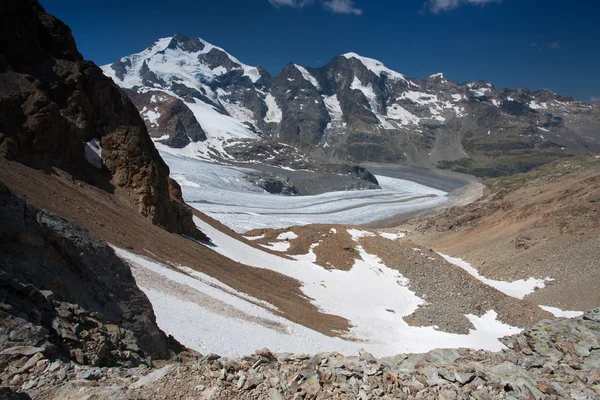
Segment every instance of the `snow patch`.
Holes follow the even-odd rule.
[[[543,102],[541,103],[537,103],[537,102],[532,100],[529,104],[529,108],[536,110],[543,110],[547,108],[547,103]]]
[[[102,169],[102,149],[100,144],[100,140],[98,138],[94,138],[86,143],[84,148],[86,161],[96,168],[98,169]]]
[[[494,288],[507,295],[522,300],[527,295],[532,293],[537,289],[545,288],[545,282],[551,280],[550,278],[541,279],[531,278],[524,280],[523,279],[511,282],[501,281],[488,279],[479,274],[479,272],[467,262],[459,258],[452,257],[441,253],[437,253],[441,256],[448,262],[457,266],[464,270],[472,276],[483,283]]]
[[[259,245],[263,247],[274,251],[282,252],[286,252],[291,246],[291,245],[288,241],[285,241],[281,242],[270,242],[268,245],[262,244]]]
[[[282,112],[277,103],[274,96],[270,93],[266,95],[264,100],[267,107],[267,112],[264,121],[268,123],[280,123],[282,120]]]
[[[375,234],[369,231],[353,229],[348,229],[347,231],[351,236],[353,240],[357,241],[361,238],[366,237],[372,237],[376,236]]]
[[[396,240],[402,238],[406,236],[406,233],[403,232],[395,233],[381,232],[380,235],[382,237],[391,240]]]
[[[255,236],[243,236],[244,238],[248,240],[253,241],[261,239],[265,237],[265,234],[261,234],[263,235]]]
[[[378,76],[383,75],[395,80],[399,80],[403,81],[408,82],[406,78],[401,74],[388,68],[382,63],[378,60],[361,56],[355,53],[350,52],[342,55],[348,59],[353,58],[358,59],[365,67]]]
[[[295,64],[294,65],[297,70],[301,72],[301,73],[304,79],[311,83],[316,89],[320,89],[319,83],[318,82],[305,68],[299,65]]]
[[[293,240],[298,238],[298,234],[297,236],[293,231],[289,231],[289,232],[282,233],[276,238],[279,240]]]
[[[335,95],[327,96],[323,95],[322,98],[328,112],[331,120],[327,126],[327,130],[332,129],[339,129],[344,127],[343,116],[343,112],[336,93]]]
[[[564,311],[558,308],[554,307],[540,305],[539,307],[543,310],[544,310],[551,313],[552,314],[556,317],[574,318],[577,317],[584,315],[584,312],[576,311]]]

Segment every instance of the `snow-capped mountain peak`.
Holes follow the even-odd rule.
[[[358,60],[368,69],[374,73],[379,77],[383,74],[384,75],[390,78],[397,80],[407,81],[404,75],[398,72],[392,70],[386,67],[382,62],[375,59],[361,56],[353,52],[349,52],[342,55],[344,57],[348,59],[352,59],[353,58]]]
[[[261,77],[261,69],[244,64],[221,48],[213,45],[200,38],[190,38],[180,34],[159,39],[152,45],[141,52],[122,58],[113,64],[102,67],[106,75],[110,76],[123,87],[130,88],[137,86],[168,86],[174,82],[201,89],[200,82],[210,82],[216,78],[234,70],[239,70],[255,84]]]

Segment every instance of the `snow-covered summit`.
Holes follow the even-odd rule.
[[[144,50],[138,53],[124,57],[113,64],[102,66],[104,73],[115,80],[122,87],[130,88],[137,86],[164,87],[174,84],[181,84],[199,89],[203,87],[202,83],[208,83],[216,78],[229,72],[237,70],[247,77],[255,84],[261,77],[261,70],[257,67],[244,64],[221,48],[213,45],[200,38],[191,38],[178,34],[171,37],[161,38]]]
[[[383,74],[392,79],[407,81],[404,75],[388,68],[381,62],[375,59],[364,57],[352,52],[341,55],[348,59],[354,58],[358,60],[368,69],[374,73],[378,76],[380,76]]]

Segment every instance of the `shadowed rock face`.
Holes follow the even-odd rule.
[[[0,181],[0,293],[4,294],[2,301],[10,306],[2,308],[2,319],[19,326],[27,322],[40,327],[44,334],[28,345],[37,346],[44,340],[50,340],[55,348],[78,348],[83,351],[76,357],[81,364],[83,358],[89,358],[89,363],[103,365],[133,360],[119,352],[111,352],[113,344],[96,340],[84,332],[110,335],[111,330],[124,329],[123,335],[129,335],[129,350],[136,351],[135,343],[147,354],[155,358],[165,358],[169,356],[168,339],[156,324],[154,312],[148,299],[137,286],[129,268],[101,238],[77,224],[49,212],[40,210],[30,203],[14,195]],[[104,351],[91,351],[93,347],[104,347]],[[85,319],[88,314],[92,319]]]
[[[180,203],[172,201],[169,195],[168,182],[169,169],[160,157],[149,137],[146,127],[137,110],[125,94],[91,62],[85,61],[77,49],[69,27],[46,12],[36,0],[8,0],[0,4],[0,155],[39,168],[56,167],[70,171],[76,178],[88,180],[91,174],[99,175],[85,159],[85,144],[93,139],[100,139],[102,166],[101,174],[105,180],[124,189],[132,202],[140,212],[154,223],[171,231],[195,235],[195,229],[190,214]]]

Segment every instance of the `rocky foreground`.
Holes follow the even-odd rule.
[[[134,368],[127,366],[105,368],[82,365],[72,361],[45,357],[45,347],[19,346],[19,331],[2,336],[0,383],[5,387],[0,395],[22,393],[22,398],[79,399],[164,399],[168,398],[241,399],[370,399],[374,398],[457,399],[469,398],[480,399],[600,399],[600,309],[595,309],[582,318],[544,320],[521,334],[503,339],[508,349],[498,353],[458,349],[437,350],[424,354],[401,355],[376,360],[370,353],[362,352],[356,357],[345,357],[336,353],[309,355],[274,354],[265,348],[241,359],[226,359],[214,354],[204,356],[196,354],[181,353],[177,361],[158,368],[143,364]]]

